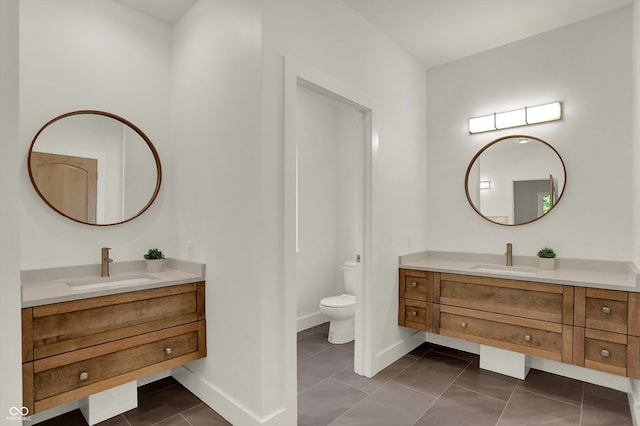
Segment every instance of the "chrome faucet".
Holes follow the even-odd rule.
[[[104,246],[101,250],[101,277],[107,277],[110,275],[109,270],[109,264],[113,262],[113,259],[109,258],[109,252],[110,248]]]
[[[511,266],[513,265],[512,260],[512,243],[507,243],[506,246],[506,254],[505,252],[506,258],[506,266]]]

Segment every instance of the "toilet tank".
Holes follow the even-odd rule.
[[[356,271],[357,263],[353,261],[346,261],[342,267],[344,274],[344,285],[346,293],[351,295],[355,295],[356,279]]]

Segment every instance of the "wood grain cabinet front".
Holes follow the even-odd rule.
[[[633,378],[640,378],[640,293],[537,282],[530,281],[400,269],[399,325],[553,360]],[[416,292],[408,289],[408,282],[413,288],[426,289]],[[425,284],[411,284],[422,278]]]
[[[161,371],[206,356],[206,327],[204,307],[204,282],[199,282],[39,306],[23,309],[23,362],[24,405],[34,413]]]
[[[572,354],[572,338],[571,327],[556,323],[506,315],[484,311],[441,305],[440,310],[440,334],[491,346],[559,361],[571,362]]]
[[[403,326],[423,331],[432,331],[433,311],[433,306],[432,302],[434,285],[432,272],[401,269],[399,275],[399,300],[398,323]]]
[[[636,335],[640,322],[640,306],[637,302],[638,294],[629,292],[592,288],[576,287],[575,303],[574,354],[573,364],[597,370],[634,378],[640,378],[640,338]]]

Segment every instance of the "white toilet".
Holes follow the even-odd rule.
[[[333,344],[342,344],[347,343],[353,340],[355,335],[355,305],[356,301],[355,296],[356,274],[356,262],[351,261],[347,261],[342,268],[344,272],[344,284],[346,293],[338,296],[327,297],[322,299],[319,306],[320,311],[330,319],[330,325],[328,337],[328,341]]]

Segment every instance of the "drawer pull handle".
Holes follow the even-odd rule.
[[[79,376],[79,380],[82,381],[87,380],[89,377],[88,372],[81,372]]]
[[[167,355],[171,355],[172,353],[172,348],[168,347],[164,349],[164,350],[166,354]]]
[[[463,322],[460,324],[461,328],[466,329],[467,325],[466,322]]]
[[[418,285],[418,283],[416,282],[412,282],[411,286],[412,288],[416,288]]]
[[[602,312],[605,314],[610,314],[611,312],[611,308],[610,308],[606,306],[605,306],[603,307],[602,308]]]
[[[607,358],[611,355],[610,354],[608,350],[603,350],[605,349],[601,350],[601,356]]]
[[[417,316],[417,311],[412,311],[411,314],[413,316]]]
[[[531,337],[530,335],[526,335],[525,334],[524,339],[526,342],[530,342],[531,341]]]

